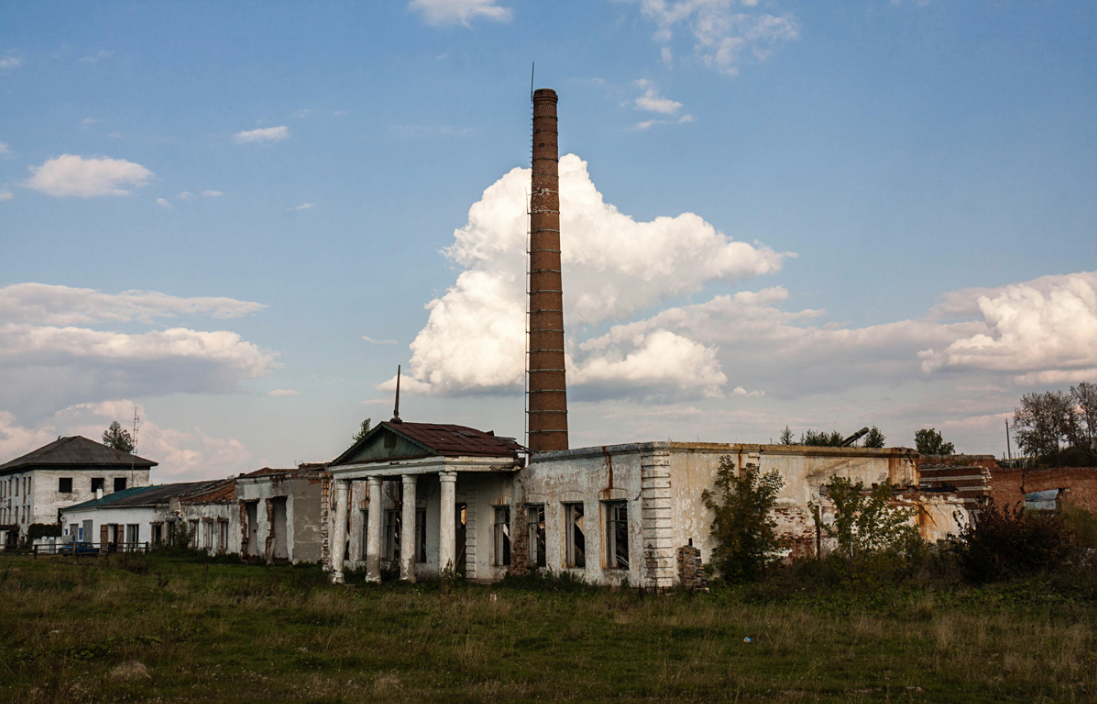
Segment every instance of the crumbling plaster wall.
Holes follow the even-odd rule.
[[[240,512],[237,502],[212,502],[196,503],[178,502],[178,509],[183,520],[189,525],[191,520],[199,520],[199,531],[206,522],[212,522],[212,545],[200,544],[200,548],[212,556],[221,552],[242,554],[241,539]],[[228,524],[227,543],[222,549],[220,525],[223,522]]]

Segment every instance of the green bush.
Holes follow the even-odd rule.
[[[1059,511],[1026,511],[1021,505],[999,506],[991,500],[974,513],[972,521],[964,527],[959,538],[958,556],[963,575],[968,581],[976,583],[993,582],[1057,570],[1066,562],[1075,545],[1073,536]]]
[[[731,582],[745,582],[755,580],[778,560],[780,550],[786,543],[776,535],[777,524],[771,514],[778,493],[784,482],[775,470],[762,475],[756,465],[747,464],[738,474],[730,457],[724,455],[721,459],[715,485],[715,492],[703,491],[702,496],[705,506],[715,513],[710,532],[717,546],[713,549],[710,567],[718,571],[722,578]]]

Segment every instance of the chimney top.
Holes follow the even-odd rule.
[[[533,94],[533,100],[536,101],[548,100],[554,102],[558,102],[558,97],[556,93],[553,89],[543,88],[541,89],[536,89]]]

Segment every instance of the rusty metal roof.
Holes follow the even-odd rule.
[[[428,448],[436,454],[448,456],[515,457],[523,448],[515,441],[509,438],[500,438],[495,436],[493,431],[486,432],[460,425],[403,422],[396,424],[383,421],[380,426],[388,429]]]
[[[0,473],[6,473],[39,467],[61,467],[72,468],[87,467],[150,468],[157,465],[156,462],[114,449],[80,436],[59,438],[55,441],[6,463],[0,466]]]

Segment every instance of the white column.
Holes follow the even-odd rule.
[[[381,478],[370,476],[368,480],[368,517],[366,555],[366,577],[368,582],[380,582],[381,539],[382,535],[383,512],[382,483]]]
[[[456,568],[456,518],[455,514],[456,498],[456,471],[444,471],[439,473],[440,489],[439,562],[439,570],[453,572]]]
[[[416,475],[402,475],[402,481],[403,487],[400,554],[401,552],[400,578],[406,581],[415,582],[414,568],[415,562],[415,530],[416,508]]]
[[[346,526],[348,511],[349,480],[336,480],[336,502],[335,523],[332,542],[330,546],[331,559],[333,575],[332,579],[334,583],[340,584],[344,582],[343,570],[346,539]]]

